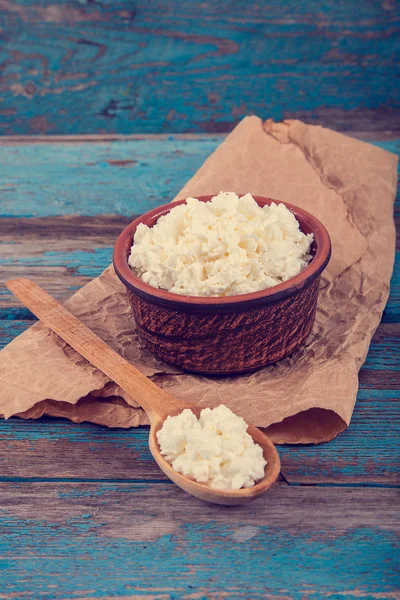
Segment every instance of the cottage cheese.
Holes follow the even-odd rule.
[[[199,420],[190,409],[183,410],[179,415],[167,418],[162,427],[157,433],[157,438],[161,452],[176,471],[187,477],[215,488],[236,490],[251,487],[264,476],[265,461],[262,449],[247,432],[247,423],[223,404],[214,409],[206,408],[202,409]]]
[[[144,281],[154,287],[163,289],[174,293],[195,296],[227,296],[252,292],[272,287],[298,274],[310,261],[310,245],[314,239],[312,234],[306,235],[301,232],[296,217],[282,204],[274,204],[260,208],[251,195],[247,194],[240,198],[234,192],[221,192],[208,203],[201,202],[195,198],[189,198],[186,203],[176,207],[160,218],[152,228],[142,224],[137,227],[128,263]]]

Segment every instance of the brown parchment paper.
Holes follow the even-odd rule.
[[[378,324],[387,299],[393,264],[395,241],[393,209],[397,177],[397,157],[381,149],[320,127],[306,125],[299,121],[265,122],[254,116],[245,118],[207,160],[176,198],[226,191],[249,192],[291,202],[312,212],[325,224],[332,238],[332,258],[322,280],[315,326],[305,346],[292,357],[250,375],[235,377],[211,378],[185,373],[158,360],[142,347],[136,335],[124,287],[117,278],[111,266],[70,298],[65,305],[116,350],[157,383],[179,398],[202,405],[216,405],[223,403],[255,425],[265,428],[276,443],[316,443],[332,439],[350,424],[358,387],[358,371],[365,359],[371,338]],[[75,422],[89,421],[111,427],[129,427],[148,423],[145,414],[120,389],[39,322],[11,342],[0,354],[0,413],[6,418],[15,415],[25,418],[37,418],[44,414],[65,417]]]

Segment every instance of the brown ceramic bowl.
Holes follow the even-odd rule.
[[[152,287],[141,280],[128,265],[128,258],[137,226],[142,223],[152,227],[158,218],[187,200],[183,199],[154,209],[137,218],[120,234],[115,245],[113,260],[116,273],[127,288],[140,337],[147,347],[159,358],[189,371],[212,375],[235,374],[253,371],[278,361],[291,354],[301,346],[311,331],[315,317],[320,276],[330,260],[331,246],[328,232],[319,220],[309,213],[291,204],[284,203],[297,219],[303,233],[314,233],[313,257],[310,263],[301,273],[285,282],[271,288],[247,294],[225,297],[201,297],[180,295]],[[265,197],[253,196],[261,207],[276,201]],[[202,201],[209,201],[214,195],[197,197]]]

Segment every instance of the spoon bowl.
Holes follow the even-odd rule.
[[[188,407],[198,418],[203,407],[192,406],[178,400],[156,385],[116,352],[58,302],[37,285],[27,279],[8,280],[6,285],[43,323],[58,335],[81,355],[104,373],[127,393],[126,401],[136,407],[135,401],[146,411],[151,423],[149,439],[149,446],[153,456],[163,472],[174,482],[185,491],[201,499],[212,503],[233,505],[246,503],[266,491],[277,478],[280,468],[279,456],[274,446],[267,436],[254,426],[248,424],[248,432],[262,448],[267,462],[263,478],[252,487],[238,490],[226,490],[218,489],[193,481],[174,470],[161,454],[156,435],[168,416],[175,416]]]
[[[161,453],[157,438],[157,434],[167,417],[154,419],[151,426],[149,437],[149,447],[153,457],[164,474],[183,490],[192,495],[204,501],[224,505],[239,505],[248,503],[268,490],[276,480],[280,471],[280,461],[278,453],[273,443],[262,431],[249,423],[247,431],[255,443],[261,446],[266,463],[264,477],[257,482],[253,487],[236,490],[229,490],[213,488],[206,484],[197,482],[177,472]],[[206,407],[187,405],[183,408],[189,408],[199,419],[201,410]],[[182,409],[171,411],[170,416],[176,416]]]

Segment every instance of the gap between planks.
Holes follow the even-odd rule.
[[[47,135],[6,135],[0,137],[0,146],[4,145],[32,144],[39,143],[43,144],[60,143],[98,143],[118,141],[141,140],[195,140],[214,139],[223,140],[230,132],[217,133],[219,132],[210,132],[208,133],[188,133],[136,134],[92,134],[70,135],[51,134]],[[360,131],[359,130],[338,132],[353,138],[372,141],[385,141],[396,140],[399,136],[398,131],[388,129],[379,131]],[[235,125],[233,122],[232,131]]]
[[[0,136],[0,146],[5,145],[44,143],[99,143],[117,141],[144,140],[192,140],[213,139],[223,139],[229,134],[227,133],[182,133],[148,134],[93,134],[71,135],[22,135]],[[390,135],[390,137],[379,137],[383,140],[390,139],[396,139],[395,132],[382,132],[382,135]],[[364,135],[371,135],[368,131]]]
[[[77,484],[98,484],[139,485],[143,484],[150,485],[174,485],[172,481],[168,479],[144,478],[131,479],[111,478],[72,478],[28,477],[0,477],[0,484],[7,483],[30,483],[34,484],[38,483]],[[281,472],[275,485],[308,488],[317,488],[324,487],[332,489],[337,488],[371,488],[394,489],[400,489],[400,484],[368,482],[359,483],[355,482],[332,483],[328,482],[321,482],[309,483],[288,481]]]

